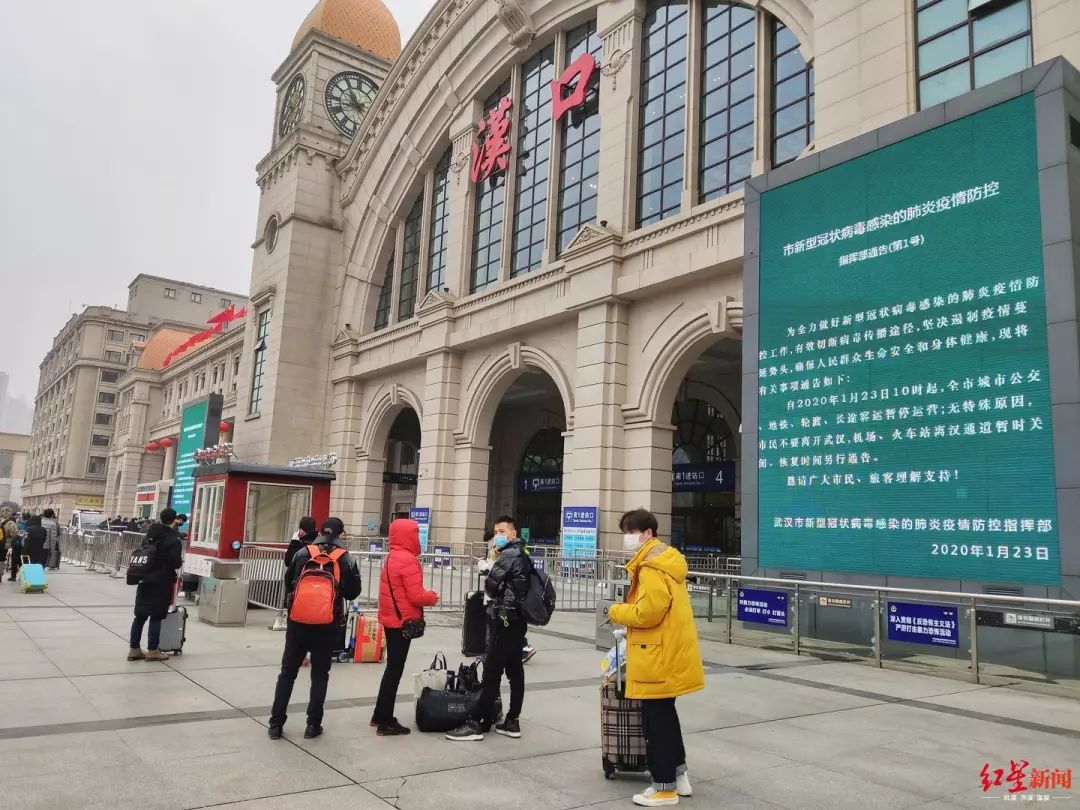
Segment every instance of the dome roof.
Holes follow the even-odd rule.
[[[395,61],[401,54],[401,41],[399,27],[394,17],[381,0],[319,0],[300,27],[292,43],[293,50],[297,47],[308,33],[314,30],[347,43],[389,61]]]

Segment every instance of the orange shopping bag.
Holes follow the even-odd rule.
[[[384,648],[384,633],[383,628],[378,622],[360,614],[356,619],[355,644],[353,663],[379,663],[383,660]]]

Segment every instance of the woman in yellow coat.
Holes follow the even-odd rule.
[[[675,705],[675,698],[704,689],[704,673],[692,608],[686,585],[687,563],[680,553],[657,539],[658,524],[655,517],[645,509],[626,513],[620,520],[626,550],[635,554],[626,567],[631,577],[631,585],[625,603],[610,606],[609,617],[612,623],[627,627],[626,698],[642,700],[646,741],[646,757],[653,785],[633,798],[635,804],[648,807],[678,804],[679,797],[692,795],[679,719]]]

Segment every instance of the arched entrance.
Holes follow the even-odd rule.
[[[672,543],[689,552],[740,555],[741,515],[738,481],[741,471],[739,461],[740,450],[741,344],[733,340],[722,340],[705,351],[692,365],[679,386],[670,416],[674,430],[672,444]]]
[[[408,517],[410,511],[416,504],[416,492],[418,480],[419,454],[421,439],[421,425],[416,413],[411,407],[403,407],[392,423],[386,444],[380,528],[380,532],[384,537],[389,532],[389,523],[398,517]]]
[[[526,449],[519,467],[517,517],[520,528],[527,540],[538,543],[556,544],[559,536],[563,478],[564,443],[562,430],[554,428],[543,428],[536,433]]]
[[[502,397],[493,420],[490,438],[491,453],[488,493],[487,526],[500,514],[512,514],[518,521],[519,530],[534,544],[557,544],[560,530],[563,481],[563,434],[566,428],[566,418],[562,398],[554,382],[544,372],[528,371],[519,376]]]

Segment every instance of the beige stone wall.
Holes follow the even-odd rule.
[[[274,318],[263,413],[241,425],[242,448],[252,460],[282,462],[290,456],[331,448],[340,458],[333,508],[353,524],[367,525],[381,507],[386,431],[401,407],[414,407],[423,427],[417,504],[433,508],[433,536],[444,541],[475,541],[493,512],[512,502],[511,462],[537,426],[527,410],[492,434],[493,417],[504,394],[523,372],[545,373],[554,383],[566,410],[564,504],[599,506],[602,543],[617,545],[616,519],[623,510],[643,505],[658,513],[663,533],[671,526],[672,407],[687,376],[686,396],[711,397],[730,423],[739,422],[738,347],[741,341],[743,288],[743,192],[698,204],[698,79],[691,74],[682,211],[660,223],[639,229],[634,218],[643,0],[562,0],[523,4],[525,18],[499,14],[498,3],[439,3],[387,75],[379,101],[354,141],[335,150],[303,127],[259,164],[263,197],[257,233],[273,212],[285,223],[274,255],[256,248],[251,291],[272,301]],[[585,228],[558,261],[550,250],[540,271],[493,287],[469,296],[474,191],[467,170],[481,100],[506,78],[518,82],[521,63],[553,41],[561,59],[562,32],[595,17],[603,43],[597,224]],[[800,39],[800,52],[816,69],[816,149],[839,143],[915,112],[917,76],[913,1],[898,0],[759,0],[758,40],[755,174],[769,169],[769,13],[784,22]],[[425,183],[427,174],[448,146],[452,146],[446,293],[424,297],[415,317],[374,332],[374,313],[391,251],[400,251],[400,223]],[[1080,0],[1032,0],[1035,61],[1062,54],[1080,63]],[[338,65],[321,51],[292,54],[276,75],[280,83],[304,69],[318,87]],[[733,350],[726,367],[697,365],[702,354],[722,345]],[[504,216],[512,221],[513,171]],[[250,378],[248,338],[244,373]]]

